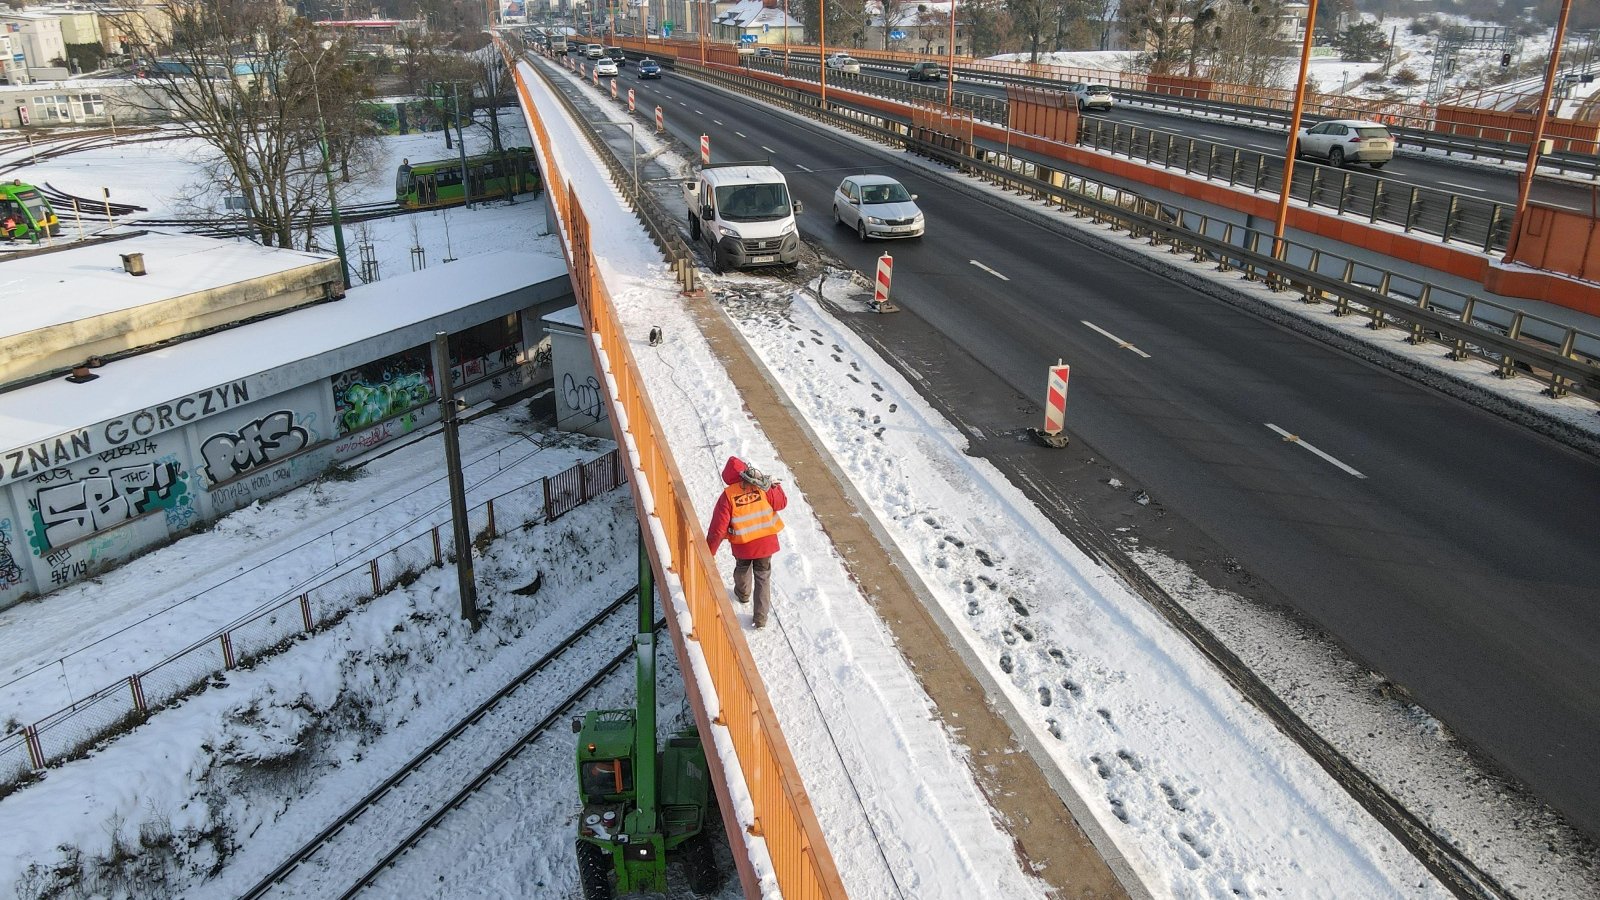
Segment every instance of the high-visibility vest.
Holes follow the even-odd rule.
[[[733,544],[742,544],[751,542],[765,536],[778,534],[783,529],[783,523],[766,498],[764,491],[741,482],[727,487],[725,493],[731,505],[731,514],[727,532],[727,540]]]

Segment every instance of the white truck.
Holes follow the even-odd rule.
[[[733,162],[705,165],[683,187],[691,239],[704,242],[709,250],[713,271],[783,265],[797,265],[801,243],[795,216],[803,211],[802,203],[792,200],[785,177],[776,168],[767,163]]]

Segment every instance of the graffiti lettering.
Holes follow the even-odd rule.
[[[347,453],[368,449],[385,441],[393,436],[393,428],[394,422],[391,420],[376,426],[358,436],[351,437],[335,446],[335,455],[341,456]]]
[[[204,474],[213,483],[217,483],[298,452],[310,444],[307,429],[295,424],[293,411],[281,410],[249,423],[235,432],[222,432],[207,438],[201,446]]]
[[[11,529],[12,523],[10,518],[0,519],[0,590],[12,587],[21,582],[22,578],[22,571],[12,554],[10,548],[12,541]]]
[[[110,420],[100,425],[60,435],[29,446],[7,450],[0,454],[0,484],[32,477],[42,472],[74,463],[173,428],[190,421],[247,403],[250,398],[247,384],[242,380],[207,389],[171,402],[143,409],[126,417]]]
[[[594,376],[588,376],[584,382],[579,384],[570,373],[563,375],[563,390],[567,406],[580,414],[589,416],[592,421],[599,422],[604,416],[605,411],[598,381]]]
[[[59,586],[67,584],[88,574],[89,562],[85,560],[76,562],[66,566],[52,570],[51,576],[52,584]]]
[[[58,547],[153,510],[173,505],[179,499],[173,490],[178,474],[178,466],[174,461],[113,468],[104,475],[92,475],[73,482],[39,489],[35,498],[35,512],[46,546]]]
[[[70,469],[63,467],[58,467],[34,476],[29,481],[36,484],[47,484],[65,478],[71,478],[72,474]]]
[[[153,441],[144,438],[144,440],[134,441],[97,454],[97,458],[104,463],[131,456],[153,454],[157,452],[157,447]],[[57,472],[67,472],[58,468]]]

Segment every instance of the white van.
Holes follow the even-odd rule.
[[[803,209],[802,203],[792,200],[785,177],[775,167],[764,163],[737,162],[705,165],[694,179],[683,183],[691,239],[705,242],[711,255],[713,272],[727,269],[798,264],[801,243],[795,218]]]

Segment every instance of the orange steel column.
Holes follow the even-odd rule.
[[[1286,147],[1282,182],[1274,224],[1273,257],[1278,258],[1284,247],[1283,240],[1292,183],[1292,177],[1300,123],[1303,111],[1306,81],[1314,36],[1314,27],[1318,4],[1318,0],[1308,0],[1306,30],[1302,48],[1297,85]]]
[[[1508,240],[1504,261],[1512,262],[1516,251],[1540,151],[1540,146],[1548,119],[1550,103],[1566,28],[1573,0],[1564,0],[1559,18],[1549,59],[1540,107],[1531,139],[1525,170],[1519,179],[1519,193],[1511,231]]]
[[[953,110],[953,85],[955,77],[954,68],[955,14],[956,0],[950,0],[949,31],[947,50],[947,68],[946,72],[947,88],[947,114]]]
[[[827,91],[825,57],[825,26],[826,0],[819,0],[819,35],[818,56],[821,107],[825,112],[827,108]]]

